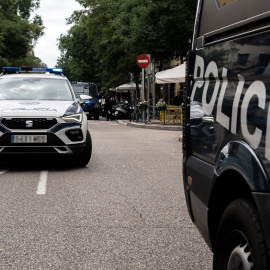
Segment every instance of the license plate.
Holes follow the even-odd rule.
[[[11,138],[11,142],[14,143],[47,143],[47,136],[45,135],[13,135]]]

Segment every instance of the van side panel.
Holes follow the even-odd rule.
[[[255,20],[259,19],[257,16],[265,13],[270,10],[270,2],[267,0],[256,0],[256,4],[254,6],[254,0],[238,0],[230,1],[231,3],[224,5],[225,1],[219,0],[215,1],[211,0],[203,0],[204,3],[202,11],[202,16],[200,28],[199,36],[202,36],[206,34],[226,27],[230,25],[234,25],[238,28],[238,24],[242,23],[247,24],[247,21],[255,19]]]
[[[223,147],[217,160],[215,169],[217,174],[220,175],[224,174],[226,171],[231,170],[235,171],[244,178],[248,185],[250,191],[257,191],[266,192],[270,191],[270,184],[268,178],[262,165],[260,161],[253,150],[249,145],[242,141],[232,141]],[[237,182],[237,179],[234,180]]]
[[[212,165],[207,163],[202,160],[192,156],[188,160],[185,167],[187,176],[192,176],[192,186],[187,189],[186,194],[189,198],[188,202],[190,205],[190,214],[194,223],[198,228],[208,245],[211,246],[209,237],[208,224],[208,213],[209,215],[208,201],[210,197],[210,187],[211,189],[213,179],[215,179],[214,170],[215,169]]]
[[[262,226],[261,231],[265,232],[263,237],[269,253],[270,247],[270,79],[270,0],[199,0],[193,39],[192,49],[188,56],[183,127],[183,176],[187,205],[192,220],[197,227],[211,249],[217,254],[222,242],[219,232],[225,231],[224,226],[220,226],[221,221],[226,224],[222,217],[225,211],[233,211],[227,206],[236,201],[248,201],[251,206],[257,209]]]
[[[263,164],[268,176],[270,172],[270,141],[265,138],[270,138],[270,109],[269,105],[270,97],[270,45],[270,31],[269,31],[208,47],[198,50],[195,57],[194,78],[194,82],[192,86],[190,120],[190,131],[191,135],[190,142],[191,150],[194,155],[201,158],[214,165],[218,154],[227,142],[233,140],[241,140],[247,142],[254,150]]]

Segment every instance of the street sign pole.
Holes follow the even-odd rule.
[[[145,88],[144,90],[145,86],[144,88],[145,84],[144,82],[145,72],[145,68],[142,68],[142,87],[141,96],[141,100],[144,101],[145,97]],[[143,111],[142,118],[143,122],[145,122],[145,111]]]
[[[155,97],[155,62],[153,58],[152,63],[152,70],[153,86],[153,118],[156,119],[156,111],[155,106],[156,102]]]
[[[144,76],[145,68],[149,66],[150,60],[148,56],[144,54],[141,55],[139,55],[136,60],[137,65],[141,68],[142,68],[142,82],[141,95],[141,99],[143,102],[145,98],[144,83]],[[143,122],[145,122],[145,112],[143,112]],[[149,89],[148,90],[149,92]]]
[[[145,97],[144,92],[144,76],[145,70],[146,69],[142,68],[142,81],[141,96],[141,100],[143,101]]]
[[[148,65],[147,70],[146,68],[147,72],[147,101],[149,101],[150,95],[150,81],[151,69],[151,65]],[[150,110],[149,106],[151,105],[150,103],[148,107],[147,105],[147,117],[146,122],[149,122],[150,120]],[[151,57],[149,53],[147,56],[148,56],[150,60],[151,62]]]

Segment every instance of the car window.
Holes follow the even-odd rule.
[[[72,87],[77,98],[78,97],[82,94],[89,95],[89,87],[80,86],[76,85],[72,85]]]
[[[89,85],[91,86],[87,85],[88,86],[76,84],[72,84],[72,87],[76,96],[77,97],[78,97],[82,94],[89,95],[93,97],[97,97],[98,95],[98,93],[96,85]]]
[[[45,78],[27,77],[21,78],[0,78],[0,99],[3,100],[59,100],[72,101],[73,97],[70,89],[66,80],[52,79]]]

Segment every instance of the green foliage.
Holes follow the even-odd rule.
[[[25,59],[25,62],[29,62],[30,57],[28,55],[32,49],[33,46],[40,36],[42,36],[44,27],[40,16],[35,16],[30,22],[29,19],[31,14],[35,9],[39,7],[39,0],[1,0],[0,5],[0,66],[9,66],[13,65],[20,60]],[[35,58],[35,62],[37,62],[39,58]],[[39,60],[40,64],[43,63]]]
[[[12,65],[15,66],[19,67],[23,66],[38,67],[42,67],[46,68],[47,66],[46,64],[42,62],[39,58],[34,56],[34,55],[29,54],[24,58],[20,58],[13,60],[13,61]]]
[[[183,0],[77,0],[85,9],[79,12],[77,10],[69,19],[69,23],[74,23],[75,25],[66,36],[61,36],[59,46],[61,50],[61,56],[58,62],[65,65],[66,69],[70,74],[73,80],[79,80],[83,76],[84,80],[92,81],[93,79],[101,85],[101,89],[104,90],[128,82],[130,72],[134,73],[135,77],[135,82],[138,82],[141,69],[136,64],[136,59],[139,54],[149,54],[158,62],[162,63],[174,58],[179,58],[183,60],[189,48],[191,42],[197,1]],[[79,69],[92,66],[85,73]],[[84,35],[75,34],[78,31]]]
[[[94,55],[92,49],[92,41],[88,38],[85,27],[82,25],[76,25],[71,28],[66,36],[61,35],[58,41],[58,46],[61,52],[61,56],[57,62],[57,66],[61,66],[64,70],[64,74],[71,80],[76,81],[85,81],[96,82],[95,71],[95,66]]]

